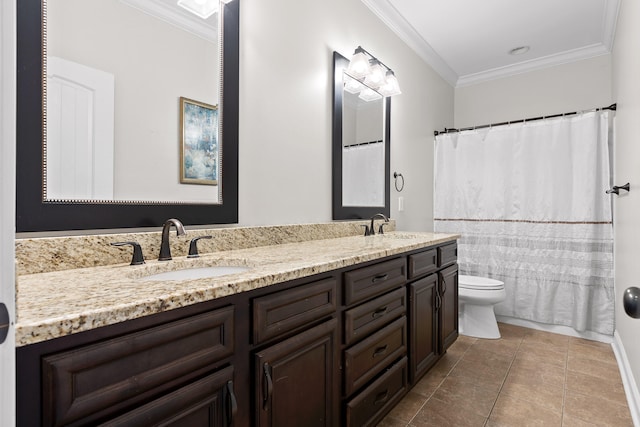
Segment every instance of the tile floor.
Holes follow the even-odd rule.
[[[443,357],[377,427],[394,427],[453,426],[457,427],[536,426],[598,426],[633,427],[617,363],[610,345],[602,343],[500,323],[502,338],[498,340],[482,340],[461,335]]]

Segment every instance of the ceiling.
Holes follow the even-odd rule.
[[[147,14],[180,28],[197,36],[213,42],[217,42],[217,26],[219,14],[215,13],[205,20],[202,19],[178,6],[176,0],[121,0],[122,3],[137,9]]]
[[[454,86],[462,86],[611,53],[620,0],[361,0],[447,81]],[[529,52],[518,55],[510,55],[509,50],[521,46],[530,46]]]

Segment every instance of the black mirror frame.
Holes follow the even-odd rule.
[[[185,225],[228,224],[238,222],[238,133],[239,111],[238,105],[239,85],[239,0],[235,0],[224,5],[223,20],[223,86],[222,90],[223,110],[223,154],[224,183],[222,187],[221,204],[159,203],[133,203],[129,204],[105,203],[43,202],[43,117],[42,62],[43,52],[42,37],[43,25],[41,0],[19,0],[17,4],[17,137],[16,198],[16,232],[23,232],[125,228],[159,226],[170,217],[179,218]]]
[[[385,133],[384,137],[385,151],[385,207],[351,207],[342,205],[343,194],[342,189],[342,168],[343,164],[342,153],[343,89],[343,72],[348,66],[349,60],[337,52],[333,52],[333,59],[334,70],[333,83],[334,87],[333,94],[333,118],[332,141],[332,208],[334,220],[348,220],[369,218],[378,213],[382,213],[389,217],[390,213],[390,121],[391,101],[389,97],[385,98]]]

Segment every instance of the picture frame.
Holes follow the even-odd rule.
[[[180,184],[218,185],[219,161],[220,153],[218,141],[218,128],[219,118],[217,105],[211,105],[180,96]]]

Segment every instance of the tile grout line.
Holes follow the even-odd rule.
[[[473,344],[469,346],[448,371],[444,378],[438,384],[426,399],[420,407],[406,425],[406,427],[410,427],[410,426],[413,421],[424,407],[430,400],[439,388],[448,377],[449,375],[462,359],[473,345]]]
[[[567,350],[565,356],[564,376],[563,387],[563,393],[561,411],[561,426],[565,425],[564,424],[565,407],[567,390],[568,372],[569,349],[571,345],[571,341],[570,338],[568,343]]]
[[[520,340],[520,341],[511,361],[508,368],[499,390],[496,396],[496,398],[488,415],[483,426],[487,426],[492,414],[496,404],[499,398],[507,378],[514,363],[523,341],[524,341],[524,335]]]

